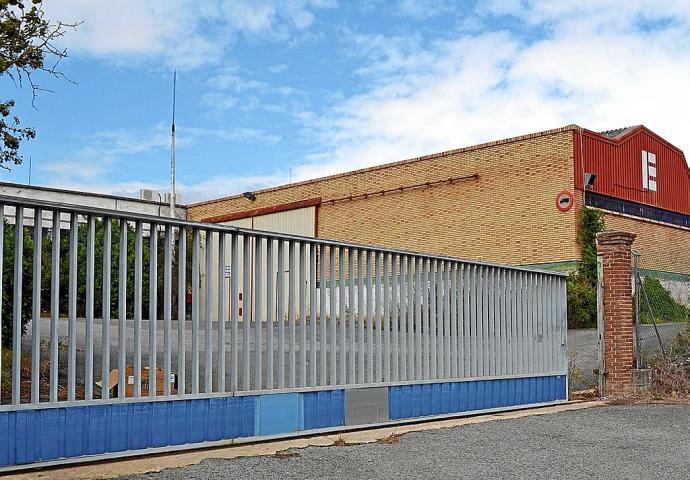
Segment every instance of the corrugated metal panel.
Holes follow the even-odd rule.
[[[307,430],[341,426],[344,425],[345,411],[345,390],[327,390],[325,391],[319,391],[309,392],[302,394],[303,400],[304,429]]]
[[[513,406],[544,403],[567,399],[567,384],[565,375],[524,378],[514,378],[414,385],[390,386],[389,399],[389,411],[391,420],[466,412]]]
[[[253,436],[256,396],[179,400],[142,403],[129,403],[0,412],[0,465],[24,464],[65,458],[202,442]]]
[[[639,127],[619,140],[611,140],[593,132],[584,131],[581,140],[579,132],[574,132],[574,166],[576,188],[583,188],[583,172],[595,173],[597,177],[592,191],[606,195],[682,213],[690,214],[690,176],[684,155],[677,149],[644,127]],[[641,159],[643,150],[656,154],[656,173],[657,191],[643,188],[643,167]]]

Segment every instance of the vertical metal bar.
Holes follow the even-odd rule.
[[[41,326],[41,270],[42,236],[42,210],[38,208],[34,210],[34,218],[33,241],[34,245],[33,258],[32,293],[32,352],[31,385],[31,403],[40,403],[40,354],[41,346],[40,342],[41,336],[40,330]]]
[[[535,275],[535,297],[537,320],[537,327],[538,339],[537,348],[539,372],[545,372],[545,349],[544,326],[543,309],[542,307],[544,302],[543,295],[543,275]]]
[[[369,383],[374,383],[374,325],[375,321],[374,316],[375,294],[373,284],[372,274],[373,266],[373,257],[375,254],[370,250],[366,252],[366,275],[367,279],[366,286],[366,302],[367,338],[367,378]]]
[[[523,363],[524,373],[531,373],[530,350],[530,326],[528,305],[529,289],[529,275],[526,273],[522,273],[521,290],[522,322],[522,343]]]
[[[12,376],[12,404],[21,404],[21,342],[22,326],[21,322],[22,314],[23,255],[24,231],[23,221],[24,211],[22,205],[15,207],[15,227],[14,270],[13,307]],[[76,359],[76,345],[74,343],[74,336],[71,336],[70,353],[71,367],[70,372],[74,376],[74,368],[76,364],[76,360],[72,360],[72,348]],[[70,269],[70,287],[74,270]],[[71,388],[72,396],[74,395],[74,388]],[[76,300],[76,295],[70,298],[70,303],[72,298]],[[74,322],[72,319],[71,323],[73,326]]]
[[[267,331],[266,346],[266,375],[266,389],[274,389],[274,315],[275,281],[274,258],[274,244],[275,240],[272,238],[267,238],[267,259],[266,263],[267,267],[266,274],[266,327]]]
[[[239,294],[238,275],[239,277],[238,235],[234,233],[231,236],[231,278],[230,280],[231,310],[231,390],[234,392],[239,389],[238,382],[238,336],[239,306]]]
[[[397,381],[399,378],[399,322],[400,308],[399,293],[398,289],[400,284],[399,279],[400,272],[399,267],[401,258],[397,255],[391,255],[391,305],[390,309],[391,325],[390,327],[392,340],[391,351],[391,376],[388,380]]]
[[[414,378],[415,380],[423,378],[422,371],[422,321],[421,317],[422,307],[422,276],[421,272],[423,267],[423,259],[419,258],[414,258],[415,269],[414,276],[414,293],[415,313],[414,311],[415,319],[414,321],[415,325],[414,331],[415,343],[415,374]]]
[[[465,266],[463,263],[459,263],[457,267],[457,309],[458,321],[457,330],[458,336],[457,340],[458,346],[458,377],[462,379],[465,375],[465,349],[464,330],[466,321],[465,312],[465,291],[466,287],[465,274]]]
[[[61,226],[60,211],[53,211],[52,234],[51,277],[51,299],[50,350],[50,385],[49,402],[58,402],[59,321],[60,253],[60,232]],[[4,236],[4,208],[0,205],[0,277],[3,270],[2,260],[3,252],[2,244]],[[102,379],[103,391],[103,398],[107,398],[107,390],[109,386],[106,379],[108,370],[104,370],[105,374]],[[110,239],[109,232],[104,232],[104,242]],[[103,275],[105,288],[106,269],[104,264]],[[103,332],[107,332],[107,324],[104,320]],[[2,283],[0,279],[0,298],[2,298]],[[109,351],[104,344],[102,348],[104,352]],[[110,271],[108,262],[107,274],[109,279]],[[104,259],[107,253],[104,246]],[[110,287],[108,280],[108,293]],[[107,307],[104,302],[104,309]]]
[[[348,367],[349,372],[347,381],[351,384],[356,383],[356,363],[355,356],[356,352],[355,331],[355,312],[354,289],[354,249],[349,247],[347,256],[348,264],[348,283],[347,308],[349,313],[347,318],[348,322],[348,337],[347,341]]]
[[[532,286],[533,274],[527,274],[526,296],[527,310],[527,345],[526,345],[528,361],[528,372],[533,373],[535,372],[534,350],[534,335],[535,337],[534,327],[535,323],[534,318],[534,313],[532,295]]]
[[[504,342],[505,352],[504,367],[506,375],[512,374],[512,303],[512,271],[508,270],[505,270],[503,279],[504,283],[504,310],[505,314],[504,331]]]
[[[376,336],[376,372],[375,381],[379,382],[383,381],[382,356],[383,347],[382,342],[383,312],[383,297],[382,284],[380,275],[381,269],[381,263],[383,260],[383,254],[375,253],[375,270],[374,274],[376,299],[375,304],[376,313],[375,314],[375,321],[377,333]]]
[[[487,333],[487,337],[488,343],[487,347],[488,356],[485,356],[487,373],[492,376],[496,375],[496,358],[497,354],[496,347],[496,331],[495,322],[497,313],[496,310],[497,303],[496,302],[497,293],[496,278],[496,268],[491,268],[487,273],[488,300]]]
[[[471,298],[472,304],[471,311],[472,321],[471,325],[472,329],[471,338],[471,355],[472,359],[471,364],[472,368],[471,377],[478,377],[481,373],[481,328],[482,316],[481,301],[482,295],[481,291],[482,267],[474,265],[472,275],[472,293]]]
[[[446,316],[446,308],[445,301],[447,292],[445,282],[446,262],[439,260],[438,267],[437,290],[437,327],[439,331],[437,348],[438,356],[438,360],[437,373],[440,378],[445,378],[445,356],[446,358],[445,344],[446,330],[445,332]]]
[[[547,372],[553,372],[553,341],[554,339],[552,325],[552,321],[553,317],[552,312],[552,293],[551,289],[552,283],[552,276],[543,276],[543,280],[542,284],[543,288],[543,301],[542,305],[543,313],[545,337],[545,366]]]
[[[512,272],[511,279],[512,317],[511,323],[512,333],[511,339],[513,343],[513,366],[512,373],[515,375],[520,374],[520,307],[518,303],[520,283],[520,273],[516,271]]]
[[[143,277],[142,272],[142,257],[143,253],[142,226],[141,222],[137,220],[135,228],[135,248],[134,271],[134,397],[141,397],[141,375],[142,371],[141,362],[142,310],[142,281]],[[87,264],[87,272],[90,270]],[[89,231],[90,229],[90,219],[89,221]]]
[[[172,326],[172,230],[173,226],[168,224],[165,228],[164,247],[164,350],[164,354],[163,395],[168,396],[171,394],[170,381],[172,370],[172,360],[171,356],[172,344],[171,334]],[[207,312],[210,305],[207,301]],[[210,273],[207,270],[207,279]],[[209,256],[208,250],[206,255]]]
[[[299,261],[299,286],[298,290],[299,298],[300,339],[300,386],[307,386],[307,348],[306,344],[307,336],[306,334],[307,330],[306,325],[307,319],[306,310],[306,244],[302,242],[298,243]]]
[[[357,251],[357,309],[358,331],[358,383],[365,383],[365,344],[364,337],[365,333],[364,326],[364,280],[364,269],[363,258],[365,254],[361,249]]]
[[[148,321],[149,323],[148,342],[148,349],[149,357],[148,361],[149,367],[149,396],[156,396],[157,392],[157,319],[158,276],[157,274],[158,264],[158,225],[152,222],[149,226],[149,309]],[[181,381],[179,385],[185,385]]]
[[[392,255],[389,253],[385,253],[383,257],[383,311],[384,345],[384,381],[391,381],[391,336],[390,313],[390,263],[392,263]]]
[[[127,243],[128,227],[125,219],[120,219],[119,224],[120,231],[119,248],[119,267],[118,271],[119,279],[118,306],[118,398],[125,398],[126,372],[126,313],[127,301],[126,297],[127,269]],[[74,236],[76,240],[76,215],[73,214],[74,232]],[[74,260],[69,260],[75,262],[75,273],[76,271],[76,246],[75,244]],[[76,295],[76,276],[74,290]],[[69,279],[72,280],[72,274]]]
[[[333,246],[329,246],[329,255],[330,259],[329,264],[329,278],[330,276],[329,288],[330,306],[329,304],[330,337],[330,375],[331,385],[337,385],[337,332],[336,291],[336,248]]]
[[[438,264],[436,259],[432,261],[430,275],[430,309],[429,313],[431,342],[430,361],[430,375],[432,379],[438,378],[437,373],[437,339],[438,335],[437,324],[437,311],[436,307],[437,287],[436,283]]]
[[[283,388],[285,385],[285,297],[285,291],[284,280],[285,266],[284,262],[285,258],[285,240],[278,240],[278,260],[277,285],[277,301],[278,333],[278,362],[279,366],[278,370],[279,374],[278,379],[278,388]]]
[[[471,339],[472,327],[471,323],[472,313],[472,305],[471,301],[472,297],[471,293],[472,283],[472,275],[473,267],[470,265],[463,265],[463,377],[467,377],[471,376]]]
[[[415,379],[415,338],[414,315],[414,261],[412,256],[407,256],[407,286],[406,291],[407,305],[404,335],[406,336],[407,344],[407,379],[411,380]]]
[[[178,395],[183,396],[186,392],[186,284],[186,258],[187,232],[185,228],[180,227],[178,231],[179,240],[178,261],[178,362]],[[150,384],[150,388],[154,388],[156,383]],[[150,369],[155,370],[155,365],[154,363]],[[154,372],[153,378],[155,378],[155,371]]]
[[[310,385],[313,387],[317,386],[318,381],[317,376],[317,289],[317,244],[312,243],[309,245],[310,259],[309,264],[310,268],[309,275],[310,295],[309,293],[310,303],[309,315],[310,323],[310,367],[311,381]]]
[[[254,240],[254,249],[255,253],[254,264],[254,286],[253,290],[254,302],[254,315],[255,339],[254,343],[255,347],[255,372],[254,387],[257,389],[263,389],[262,355],[263,355],[262,343],[263,313],[262,284],[263,280],[262,276],[263,270],[263,238],[257,236]]]
[[[407,342],[406,333],[407,325],[406,321],[407,317],[407,298],[406,294],[407,286],[407,256],[399,256],[399,278],[398,282],[399,288],[399,303],[397,327],[398,335],[398,378],[401,380],[407,380]]]
[[[288,327],[289,363],[289,387],[296,387],[296,328],[295,324],[296,318],[296,304],[295,285],[297,272],[295,265],[295,242],[289,240],[288,247]]]
[[[217,278],[218,286],[218,337],[217,386],[217,392],[226,392],[226,319],[227,315],[226,302],[225,273],[225,245],[226,239],[225,233],[219,231],[218,252],[218,274]]]
[[[431,292],[429,274],[431,263],[430,259],[419,259],[423,264],[423,279],[420,293],[423,297],[423,366],[423,379],[426,380],[430,378],[430,359],[431,355],[430,348],[430,334],[429,330],[430,326],[430,312]]]
[[[449,282],[450,320],[450,349],[448,353],[450,357],[450,367],[449,374],[451,378],[458,378],[458,344],[457,321],[458,317],[457,312],[457,264],[450,263]]]
[[[251,268],[252,240],[250,236],[245,234],[243,238],[243,289],[242,298],[243,304],[242,308],[243,328],[243,390],[250,390],[250,369],[251,355],[250,342],[251,302],[252,295],[251,288]]]
[[[444,378],[449,378],[451,374],[451,347],[450,343],[451,337],[451,330],[450,323],[451,319],[450,302],[450,295],[451,291],[450,284],[450,271],[452,267],[451,262],[445,262],[444,275],[444,283],[443,281],[444,289]]]
[[[328,375],[327,354],[326,355],[328,342],[327,335],[327,324],[326,305],[327,301],[326,292],[327,278],[326,280],[327,268],[327,253],[325,245],[320,245],[319,248],[319,311],[320,333],[319,339],[320,385],[324,386],[328,384],[327,375]]]
[[[204,389],[205,393],[213,393],[213,355],[212,334],[213,330],[212,319],[212,279],[211,272],[213,261],[211,253],[212,247],[213,232],[210,230],[205,231],[205,287],[204,310],[205,314],[204,331],[204,350],[205,354],[204,367]],[[166,253],[169,245],[168,236],[168,228],[166,228]],[[166,292],[166,305],[168,305],[169,298]],[[168,372],[166,375],[166,385]],[[167,260],[166,262],[166,271],[167,269]],[[167,334],[167,325],[166,327],[166,336]]]
[[[504,375],[503,364],[505,357],[505,351],[503,347],[504,323],[504,318],[503,293],[504,289],[503,278],[503,269],[495,269],[495,278],[494,282],[495,286],[494,311],[495,345],[496,356],[495,363],[496,363],[495,367],[496,375]]]
[[[339,340],[339,368],[338,379],[339,383],[343,384],[347,383],[346,372],[346,329],[345,306],[346,302],[345,295],[345,249],[341,246],[338,250],[339,257],[338,272],[338,304],[339,330],[338,334]]]
[[[491,319],[490,315],[492,306],[492,286],[493,268],[487,267],[484,273],[483,306],[484,310],[483,321],[482,349],[483,375],[489,375],[491,370],[491,361],[490,334],[492,333],[489,329],[489,323]]]
[[[192,270],[191,274],[192,292],[192,387],[192,394],[199,394],[199,352],[200,304],[199,300],[200,292],[200,232],[195,227],[192,231]]]

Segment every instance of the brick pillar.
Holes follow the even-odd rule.
[[[603,348],[605,372],[605,390],[602,394],[608,396],[620,396],[633,394],[634,388],[633,370],[634,366],[634,324],[633,299],[631,283],[632,273],[632,246],[636,235],[625,232],[609,231],[597,234],[597,252],[601,259],[601,271],[603,275],[603,321],[604,333]]]

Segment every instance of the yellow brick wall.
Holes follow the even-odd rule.
[[[633,250],[640,253],[640,263],[642,268],[677,273],[690,274],[690,230],[665,225],[615,214],[607,212],[604,219],[606,229],[635,233],[637,236],[633,245]]]
[[[239,196],[189,206],[189,217],[196,220],[208,217],[321,196],[323,200],[478,173],[479,179],[460,181],[454,184],[411,190],[358,200],[323,204],[318,208],[318,236],[322,238],[389,246],[402,249],[516,264],[526,264],[565,261],[578,258],[576,242],[577,207],[565,213],[556,210],[556,196],[562,190],[573,190],[573,150],[571,129],[565,128],[541,134],[460,150],[419,160],[400,162],[381,168],[374,168],[334,177],[256,192],[257,199],[253,202]]]

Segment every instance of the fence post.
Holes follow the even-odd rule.
[[[633,394],[634,388],[633,370],[635,365],[634,352],[634,338],[633,299],[631,282],[632,268],[632,245],[636,235],[625,232],[607,231],[597,235],[597,253],[600,259],[599,280],[603,302],[599,303],[603,310],[598,317],[603,325],[603,363],[600,367],[600,396],[621,396]]]

